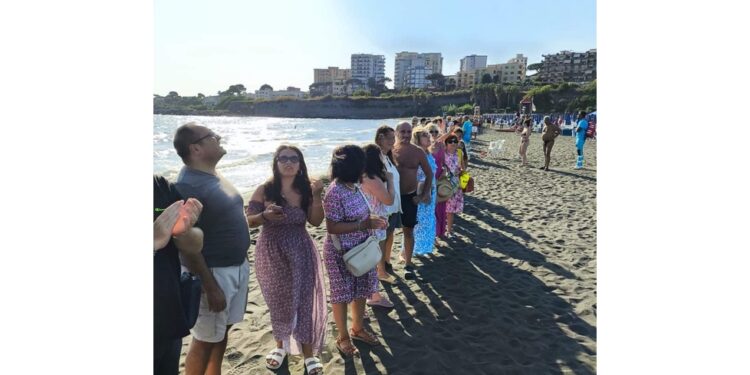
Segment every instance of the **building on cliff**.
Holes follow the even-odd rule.
[[[294,98],[301,99],[305,98],[305,92],[302,92],[300,88],[293,87],[289,87],[285,90],[274,91],[270,85],[263,85],[260,89],[255,91],[255,98],[260,99],[273,99],[283,97],[290,97]]]
[[[585,52],[562,51],[555,54],[543,55],[543,60],[539,66],[538,73],[534,76],[538,82],[545,83],[576,82],[582,83],[592,81],[596,79],[596,49],[591,49]]]
[[[351,78],[363,83],[366,84],[372,79],[376,82],[384,79],[385,75],[385,56],[381,55],[363,54],[351,54]]]
[[[394,88],[397,90],[405,88],[425,88],[430,82],[425,78],[432,73],[442,73],[442,69],[443,59],[441,53],[424,53],[408,52],[404,51],[396,54],[394,66]]]
[[[472,71],[476,69],[485,68],[487,65],[487,55],[471,55],[465,57],[460,60],[460,72],[467,72]]]
[[[524,81],[526,77],[527,65],[527,58],[522,54],[518,54],[513,58],[509,59],[506,63],[485,65],[484,67],[478,67],[474,69],[462,70],[456,73],[456,79],[457,87],[462,88],[469,88],[477,84],[481,83],[482,78],[486,73],[492,78],[492,82],[499,83],[520,83]],[[464,59],[471,57],[468,56],[461,60],[464,68]]]
[[[314,69],[314,82],[309,87],[311,97],[327,95],[340,96],[347,96],[364,84],[357,85],[353,78],[351,69],[342,69],[338,67],[329,67],[325,69]]]

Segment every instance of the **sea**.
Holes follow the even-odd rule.
[[[258,186],[272,175],[271,163],[274,151],[280,144],[291,144],[299,147],[303,154],[310,176],[316,178],[328,175],[332,152],[335,147],[345,144],[365,145],[373,142],[376,129],[381,125],[385,124],[395,128],[396,124],[404,119],[361,120],[349,119],[315,119],[252,117],[219,117],[197,116],[154,115],[153,152],[153,173],[165,176],[169,181],[174,181],[183,165],[172,144],[174,132],[181,125],[188,122],[196,122],[211,129],[221,137],[221,144],[227,152],[217,166],[217,171],[231,182],[246,199]]]

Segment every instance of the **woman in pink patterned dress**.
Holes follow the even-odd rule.
[[[378,338],[362,326],[365,306],[365,299],[377,291],[377,273],[375,268],[357,278],[349,272],[343,259],[345,253],[368,238],[372,230],[385,229],[387,224],[385,220],[371,214],[366,201],[359,187],[365,168],[365,154],[358,145],[345,145],[334,149],[331,165],[331,183],[323,199],[327,234],[324,244],[324,259],[329,279],[330,298],[338,335],[335,345],[344,356],[348,357],[360,354],[350,339],[361,341],[373,346],[380,345]],[[352,303],[352,327],[347,331],[347,306]],[[339,246],[334,246],[334,236]]]
[[[457,154],[457,149],[459,141],[458,137],[454,134],[446,138],[445,142],[446,147],[444,163],[444,167],[447,166],[448,171],[444,171],[444,173],[450,172],[456,180],[456,184],[462,168],[462,163]],[[459,187],[454,194],[446,203],[446,238],[453,238],[453,224],[454,214],[460,213],[463,211],[464,201],[462,192]]]
[[[308,374],[321,375],[323,368],[320,362],[314,355],[320,353],[324,345],[327,315],[321,261],[315,244],[305,228],[306,222],[319,227],[324,217],[321,196],[323,185],[321,181],[310,181],[302,153],[294,146],[282,145],[275,152],[272,165],[273,177],[256,189],[248,205],[246,213],[250,227],[263,226],[256,243],[255,254],[255,269],[260,288],[270,312],[272,328],[277,347],[266,356],[267,368],[274,370],[279,368],[288,352],[293,355],[302,353]]]

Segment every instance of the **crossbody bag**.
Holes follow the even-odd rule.
[[[363,242],[355,246],[343,254],[343,259],[349,272],[356,277],[362,276],[371,270],[375,268],[379,261],[381,260],[382,254],[377,237],[370,233],[367,239]],[[340,241],[337,235],[331,233],[331,238],[333,245],[336,250],[341,251],[342,249]],[[372,208],[361,190],[360,186],[356,185],[357,190],[365,201],[368,207],[369,213],[373,213]]]

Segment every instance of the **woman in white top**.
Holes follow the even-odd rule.
[[[395,164],[395,160],[392,156],[392,149],[396,141],[395,136],[395,130],[387,125],[382,125],[377,129],[375,137],[375,143],[381,148],[381,159],[385,165],[386,171],[391,173],[393,177],[394,195],[393,203],[387,206],[386,213],[389,217],[389,223],[386,234],[383,250],[383,258],[379,266],[387,272],[393,270],[390,261],[392,247],[394,236],[394,230],[401,226],[400,219],[401,208],[400,189],[400,176]]]
[[[381,217],[387,221],[389,215],[387,212],[388,205],[393,204],[394,198],[396,192],[393,181],[393,175],[387,171],[381,157],[381,150],[376,144],[370,144],[363,147],[365,154],[365,171],[362,177],[362,191],[371,207],[372,213]],[[375,292],[367,300],[367,305],[392,308],[393,304],[387,297],[380,294],[380,292]],[[385,257],[383,257],[377,269],[377,277],[381,282],[394,283],[396,279],[387,273],[384,264]],[[384,250],[387,230],[383,229],[375,231],[375,235],[380,242],[381,251],[385,254]]]

